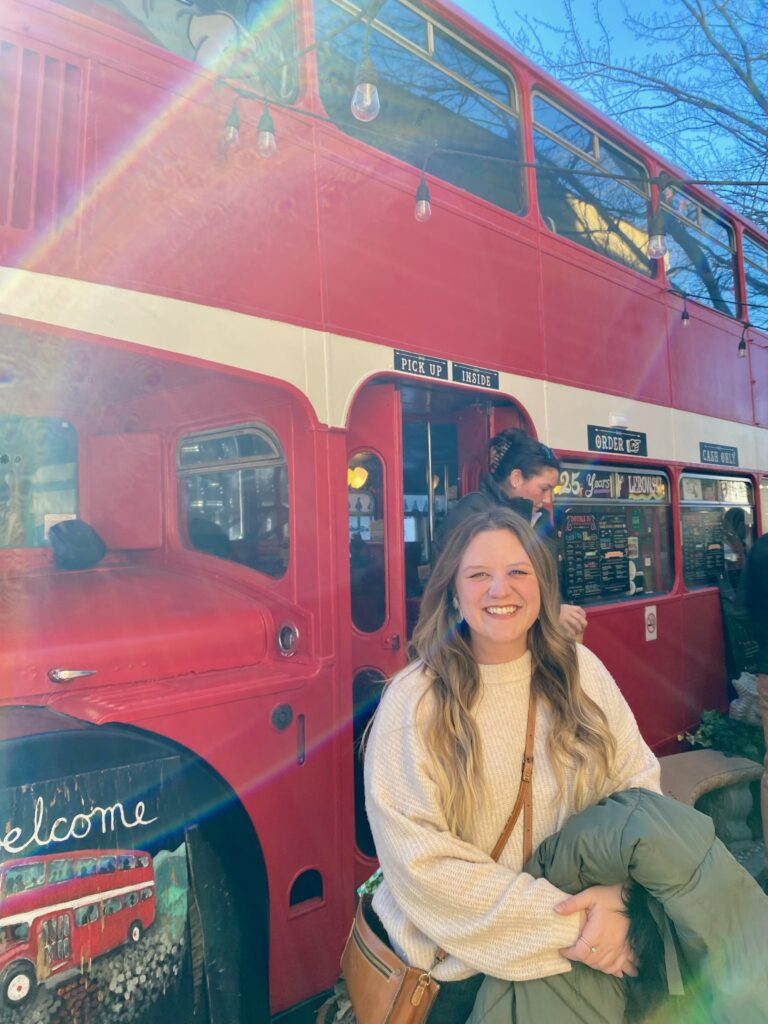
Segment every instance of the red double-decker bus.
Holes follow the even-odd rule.
[[[717,581],[735,567],[726,545],[726,516],[740,520],[746,545],[768,525],[768,237],[449,4],[428,0],[226,0],[220,7],[126,0],[8,0],[0,15],[0,566],[1,692],[7,794],[57,779],[176,759],[180,766],[157,784],[180,797],[172,827],[190,850],[190,923],[211,1021],[267,1021],[311,1002],[334,982],[358,884],[376,866],[354,745],[386,678],[403,665],[440,521],[452,504],[477,485],[486,439],[507,426],[522,425],[556,450],[564,465],[554,509],[563,597],[589,608],[586,641],[614,672],[650,744],[663,753],[706,707],[726,708],[730,676]],[[75,517],[89,524],[106,545],[102,559],[53,563],[50,528]],[[27,824],[31,854],[50,854],[51,828]],[[377,95],[356,71],[366,51],[377,69]],[[131,827],[139,845],[149,818],[127,803]],[[0,837],[9,857],[21,841]]]
[[[150,855],[145,852],[114,850],[55,854],[17,859],[0,866],[0,993],[7,1006],[20,1007],[34,995],[37,984],[92,960],[127,942],[136,943],[155,918],[154,872]]]

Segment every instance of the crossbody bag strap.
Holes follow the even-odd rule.
[[[522,810],[523,814],[523,864],[527,863],[532,853],[532,815],[533,811],[532,794],[532,778],[534,763],[534,742],[536,718],[536,701],[532,689],[529,698],[525,745],[521,773],[521,781],[512,811],[490,855],[494,862],[498,859],[505,846]],[[447,958],[447,953],[442,949],[438,949],[428,974]]]
[[[521,772],[521,781],[512,811],[491,853],[492,860],[498,860],[522,811],[524,828],[523,845],[523,865],[527,862],[532,852],[532,778],[534,763],[533,753],[536,717],[536,702],[532,691],[529,699],[525,746]]]

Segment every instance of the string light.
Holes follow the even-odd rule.
[[[681,319],[683,328],[688,328],[690,320],[690,315],[687,308],[687,295],[683,295],[683,309],[681,315]]]
[[[427,222],[431,217],[432,213],[430,201],[430,193],[424,175],[423,170],[421,178],[415,194],[415,201],[414,216],[417,222]]]
[[[306,46],[287,55],[278,63],[270,62],[266,70],[278,71],[330,41],[356,23],[364,23],[363,57],[356,66],[353,93],[350,103],[351,112],[358,122],[369,123],[376,119],[381,109],[376,68],[369,54],[369,28],[386,0],[368,0],[349,20],[329,31]],[[277,148],[273,121],[267,103],[271,101],[281,108],[290,110],[298,115],[335,125],[335,120],[311,111],[299,110],[291,103],[260,95],[242,83],[253,75],[225,75],[219,79],[240,97],[265,101],[265,108],[259,122],[257,147],[261,156],[272,156]],[[664,171],[656,175],[636,175],[620,174],[589,168],[568,168],[568,174],[639,183],[646,187],[655,185],[661,197],[668,188],[678,189],[690,185],[729,186],[740,185],[762,187],[768,186],[768,180],[705,179],[673,176]],[[655,261],[663,259],[668,251],[664,210],[660,207],[652,212],[646,257]],[[430,195],[423,171],[416,194],[415,219],[422,222],[431,218]],[[239,141],[239,117],[235,103],[227,119],[222,146],[224,154]],[[561,172],[563,168],[482,153],[483,159],[524,168]],[[446,155],[454,154],[472,156],[473,152],[450,146],[441,145],[435,140],[434,149]],[[680,317],[684,328],[689,325],[690,317],[684,295],[684,306]],[[738,352],[741,357],[745,355],[746,343],[742,337],[745,349]],[[393,133],[387,132],[390,141],[398,137]],[[263,67],[258,75],[263,78]]]
[[[660,260],[667,254],[666,231],[666,225],[665,216],[663,210],[657,209],[652,213],[647,250],[648,258],[654,260]]]
[[[377,86],[378,78],[377,71],[368,51],[368,38],[369,26],[366,24],[364,40],[364,54],[355,71],[355,85],[350,104],[351,113],[358,121],[366,123],[375,120],[380,111],[380,100]]]
[[[223,155],[226,156],[230,149],[238,143],[239,139],[240,122],[237,101],[235,101],[225,121],[225,126],[221,141],[220,148]]]
[[[277,148],[274,124],[269,108],[268,103],[265,103],[264,109],[258,123],[257,132],[257,151],[261,157],[269,158],[276,152]]]

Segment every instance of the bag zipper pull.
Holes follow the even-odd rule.
[[[418,1007],[422,1001],[425,993],[431,984],[431,977],[429,973],[421,974],[418,980],[417,985],[412,994],[410,1001],[412,1006]]]

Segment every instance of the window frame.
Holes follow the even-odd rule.
[[[429,157],[417,160],[408,153],[394,152],[392,146],[365,135],[365,125],[359,125],[360,135],[329,109],[318,59],[318,96],[331,124],[347,137],[408,166],[422,171],[441,183],[488,204],[503,213],[523,217],[529,208],[527,178],[524,172],[525,156],[525,127],[522,111],[520,87],[510,67],[461,33],[460,29],[409,0],[394,0],[425,21],[425,46],[420,46],[375,17],[369,22],[371,30],[448,78],[484,103],[491,105],[513,120],[515,128],[514,139],[515,158],[509,161],[516,179],[513,183],[515,206],[507,205],[463,183],[458,183],[430,164]],[[435,55],[435,30],[445,35],[450,42],[463,50],[482,67],[486,67],[505,83],[508,95],[506,103],[443,64]],[[351,20],[338,34],[342,34],[357,24],[355,17],[363,9],[351,0],[312,0],[315,39],[318,50],[323,44],[324,36],[317,31],[318,5],[320,1],[349,15]],[[489,132],[480,121],[445,106],[445,111],[453,117],[460,118],[476,130]],[[449,145],[445,150],[435,149],[436,158],[443,152],[447,157],[452,151]],[[405,92],[409,92],[409,83],[398,85]]]
[[[185,498],[186,480],[190,478],[263,469],[283,469],[285,476],[285,485],[287,493],[286,516],[288,527],[287,553],[280,574],[274,574],[247,562],[226,556],[213,555],[224,561],[258,573],[265,578],[276,582],[284,578],[290,567],[293,529],[292,514],[292,498],[288,458],[277,434],[267,424],[256,421],[251,421],[182,434],[177,441],[175,457],[176,489],[178,506],[176,520],[180,538],[185,549],[205,553],[204,549],[195,546],[189,538],[190,507]],[[184,445],[196,440],[201,441],[234,438],[243,434],[255,434],[266,440],[272,450],[271,456],[243,456],[185,466],[182,465],[182,449]]]
[[[564,542],[560,535],[560,518],[555,515],[555,531],[557,550],[558,573],[564,600],[592,607],[618,604],[666,597],[674,592],[676,575],[674,532],[673,477],[667,469],[619,463],[608,463],[564,461],[561,466],[560,481],[556,487],[553,499],[553,509],[556,514],[559,507],[564,512],[567,507],[575,505],[584,510],[625,509],[666,509],[667,527],[666,545],[668,561],[666,568],[660,565],[658,572],[662,581],[666,578],[668,588],[661,590],[648,590],[644,587],[640,592],[603,595],[594,598],[581,595],[570,595],[564,583],[567,565]],[[635,477],[662,478],[665,483],[666,498],[655,500],[617,496],[613,495],[613,474]],[[575,473],[611,475],[611,494],[568,494],[561,497],[564,474]],[[645,557],[641,552],[638,536],[638,554],[630,557],[628,544],[626,558],[628,563]],[[645,574],[646,565],[642,564],[635,572]],[[634,579],[627,568],[629,581],[634,585]]]
[[[547,216],[542,210],[539,174],[554,173],[558,169],[539,164],[536,155],[535,132],[541,134],[576,158],[593,166],[596,171],[608,175],[612,174],[600,161],[600,143],[614,150],[630,164],[637,167],[638,180],[616,176],[605,180],[613,181],[635,193],[646,205],[646,234],[650,235],[651,217],[651,176],[643,158],[628,149],[624,143],[592,125],[586,118],[566,106],[539,86],[533,86],[530,96],[530,127],[534,158],[534,176],[536,180],[536,208],[540,219],[550,233],[612,263],[638,274],[644,278],[653,279],[658,276],[654,261],[648,260],[647,272],[621,259],[613,257],[574,238],[561,234],[550,227]],[[537,121],[535,107],[538,98],[591,135],[591,152],[578,147],[549,127]]]
[[[704,237],[709,244],[731,254],[732,286],[730,301],[734,308],[732,312],[717,307],[711,299],[699,294],[695,295],[687,292],[676,285],[670,273],[668,253],[663,259],[665,276],[671,291],[716,312],[738,321],[744,304],[739,277],[737,238],[735,225],[722,213],[698,198],[685,188],[671,184],[659,190],[658,210],[663,213],[665,219],[674,218],[692,231]],[[671,200],[665,200],[664,195],[668,190],[684,198],[685,202],[695,208],[696,215],[695,219],[685,213],[674,209]],[[726,245],[704,227],[702,214],[721,225],[727,233],[730,242]],[[701,277],[696,274],[701,287],[705,287]],[[723,301],[729,302],[726,296]]]

